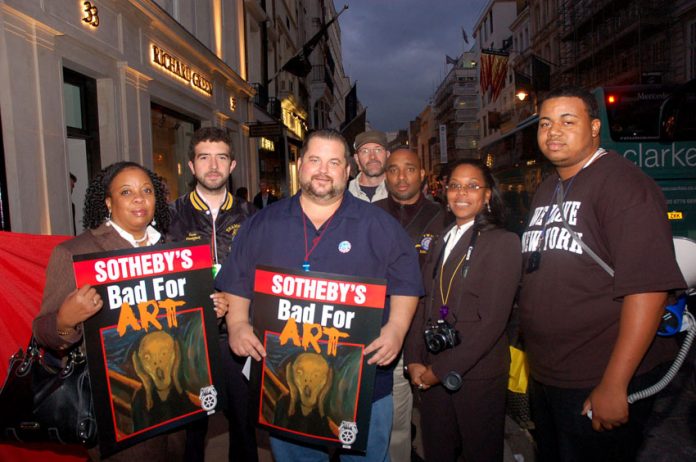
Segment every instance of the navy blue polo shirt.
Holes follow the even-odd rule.
[[[387,295],[420,296],[424,295],[417,254],[409,237],[395,219],[378,207],[345,193],[342,202],[309,259],[312,271],[317,271],[363,277],[387,279]],[[298,194],[270,205],[244,221],[232,245],[232,250],[215,280],[216,289],[253,300],[254,273],[257,265],[268,265],[291,269],[302,269],[305,253],[303,215]],[[374,396],[375,401],[391,393],[392,387],[392,368],[377,368]],[[312,239],[318,236],[323,229],[317,230],[310,220],[306,218],[307,236],[310,247]],[[389,296],[384,311],[383,325],[387,322],[389,314]],[[339,251],[339,243],[346,250],[346,242],[350,244],[348,253]]]

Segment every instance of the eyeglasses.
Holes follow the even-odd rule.
[[[362,155],[369,155],[370,153],[374,154],[379,155],[385,152],[385,149],[381,147],[376,147],[378,148],[362,148],[358,150],[358,153]]]
[[[487,186],[483,186],[475,183],[463,184],[453,183],[449,183],[451,184],[446,185],[446,189],[453,192],[457,193],[462,192],[470,192],[477,191],[483,188],[487,188]]]

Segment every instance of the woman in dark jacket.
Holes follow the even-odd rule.
[[[477,461],[494,462],[503,460],[505,402],[510,358],[506,327],[521,273],[521,250],[518,236],[502,228],[504,207],[493,177],[488,168],[473,161],[461,161],[453,165],[446,188],[447,205],[457,220],[435,244],[424,266],[423,275],[426,294],[419,307],[406,340],[405,361],[412,383],[421,393],[421,423],[426,461],[455,462],[461,456],[468,462]]]
[[[158,175],[134,162],[118,162],[102,170],[91,182],[87,190],[84,212],[84,225],[86,231],[74,238],[60,244],[53,251],[46,272],[46,281],[41,309],[33,324],[33,332],[39,344],[43,347],[58,352],[63,351],[83,340],[82,323],[102,309],[104,302],[94,288],[89,286],[76,287],[72,257],[76,255],[152,245],[160,242],[169,222],[166,186]],[[113,455],[109,460],[122,460],[131,462],[135,460],[154,461],[182,460],[184,447],[183,431],[157,436]],[[90,457],[96,459],[100,457],[97,449],[90,451]]]

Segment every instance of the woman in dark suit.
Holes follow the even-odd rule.
[[[33,333],[40,346],[59,353],[82,341],[82,323],[103,308],[103,301],[94,288],[88,285],[76,288],[72,257],[76,255],[152,245],[160,243],[169,223],[166,186],[158,175],[136,163],[130,162],[118,162],[104,169],[91,181],[86,194],[84,213],[84,225],[86,231],[74,238],[62,243],[55,248],[49,260],[41,309],[33,324]],[[114,455],[108,459],[130,461],[136,460],[156,461],[182,460],[184,447],[183,431],[174,434],[162,435],[143,442]],[[215,300],[216,310],[226,310],[226,300]],[[99,451],[90,449],[90,458],[99,459]]]
[[[495,462],[503,460],[505,402],[510,358],[506,327],[521,273],[521,250],[518,236],[503,229],[503,203],[490,170],[477,162],[465,160],[455,163],[451,169],[446,189],[447,205],[457,220],[435,244],[422,271],[426,294],[419,306],[407,338],[404,356],[412,383],[420,392],[421,425],[426,460],[442,462],[455,461],[461,456],[467,461]]]

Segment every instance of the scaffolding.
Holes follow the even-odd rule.
[[[559,10],[560,34],[560,73],[562,83],[579,85],[590,88],[602,85],[621,85],[647,83],[646,77],[663,78],[670,68],[670,37],[668,31],[672,1],[665,0],[562,0]]]

